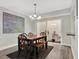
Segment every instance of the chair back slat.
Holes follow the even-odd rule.
[[[40,35],[46,35],[46,33],[45,32],[41,32]]]

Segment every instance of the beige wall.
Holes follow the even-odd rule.
[[[72,39],[71,42],[71,46],[74,58],[74,59],[78,59],[78,9],[77,11],[78,7],[78,0],[72,0],[72,4],[71,17],[71,33],[75,34],[75,36],[72,36],[71,39]]]

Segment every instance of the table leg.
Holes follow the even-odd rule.
[[[38,54],[38,48],[36,46],[36,57],[40,56]]]
[[[34,55],[34,48],[33,43],[34,45],[33,41],[30,41],[30,50],[31,54],[30,52],[30,58],[33,59]]]
[[[47,50],[48,47],[47,36],[45,38],[45,47]]]

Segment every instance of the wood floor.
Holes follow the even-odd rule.
[[[73,57],[72,52],[70,47],[66,46],[62,46],[58,44],[51,44],[53,43],[49,44],[49,45],[53,45],[54,46],[54,50],[53,48],[52,50],[49,55],[48,55],[46,59],[73,59]]]
[[[64,46],[60,46],[62,45],[55,43],[57,44],[50,42],[52,43],[47,43],[51,46],[55,46],[54,47],[52,50],[46,58],[47,59],[73,59],[73,57],[72,52],[70,47]],[[17,50],[17,47],[12,47],[14,48],[7,49],[3,51],[0,51],[0,59],[11,59],[9,58],[5,55],[13,52]]]

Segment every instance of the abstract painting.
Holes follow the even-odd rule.
[[[3,33],[23,33],[24,31],[24,18],[19,16],[14,15],[4,12],[3,13]]]

